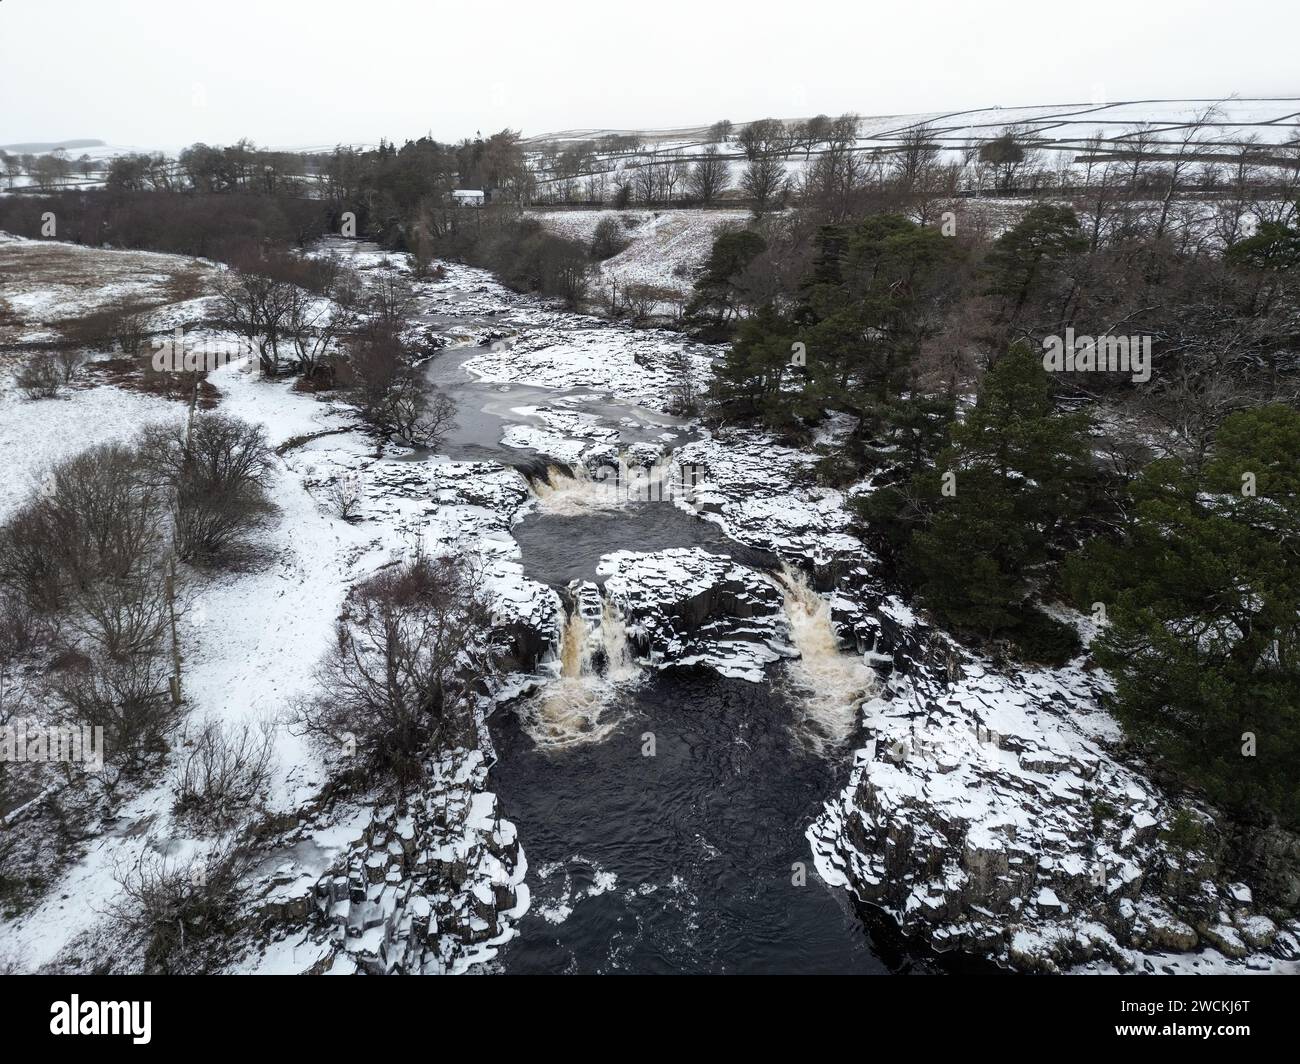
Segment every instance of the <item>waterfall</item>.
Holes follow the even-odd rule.
[[[598,628],[601,648],[604,661],[604,674],[607,680],[616,683],[634,678],[640,674],[622,616],[609,600],[605,600],[602,610],[602,617]]]
[[[801,656],[790,664],[789,676],[798,696],[802,714],[797,731],[817,753],[824,754],[846,743],[857,730],[860,706],[875,690],[876,676],[859,655],[842,651],[832,623],[830,601],[814,591],[802,573],[783,565],[781,580],[785,594],[785,607],[791,640]]]
[[[525,722],[526,730],[539,746],[556,748],[602,740],[614,730],[623,718],[621,713],[610,711],[620,686],[640,675],[621,615],[611,603],[604,601],[598,618],[591,622],[578,607],[573,609],[562,628],[559,652],[560,675],[543,689]]]
[[[621,508],[626,502],[625,495],[613,481],[612,473],[608,481],[594,478],[580,465],[572,475],[555,466],[549,466],[546,480],[538,480],[533,483],[533,489],[539,501],[538,512],[558,516],[576,516]]]
[[[588,651],[588,633],[587,626],[579,612],[575,609],[569,616],[563,630],[560,654],[561,670],[559,675],[563,678],[579,678],[590,670],[590,655]]]

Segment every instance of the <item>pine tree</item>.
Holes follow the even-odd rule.
[[[1116,678],[1114,710],[1130,736],[1149,747],[1166,765],[1231,808],[1276,814],[1292,825],[1300,822],[1300,797],[1295,788],[1295,766],[1300,758],[1300,413],[1287,406],[1275,405],[1231,414],[1221,426],[1210,463],[1200,478],[1175,459],[1151,463],[1131,489],[1132,518],[1122,543],[1095,542],[1068,567],[1069,582],[1080,604],[1103,603],[1109,620],[1092,646],[1095,656]]]
[[[1049,376],[1027,345],[1017,345],[986,373],[976,404],[964,420],[952,428],[952,445],[938,457],[935,467],[913,477],[905,487],[896,488],[866,512],[887,524],[886,535],[906,545],[903,555],[919,584],[920,599],[944,624],[985,637],[1015,634],[1030,622],[1043,625],[1028,603],[1037,587],[1047,578],[1054,540],[1084,512],[1093,476],[1087,455],[1087,416],[1055,411]],[[916,513],[919,501],[927,512]]]
[[[770,428],[786,428],[792,424],[797,393],[786,388],[797,388],[792,379],[793,328],[774,307],[765,306],[756,315],[742,320],[735,340],[714,372],[714,376],[707,395],[714,416],[724,421],[759,422]]]
[[[1074,211],[1067,207],[1043,204],[1031,208],[1018,224],[1000,236],[991,249],[985,263],[989,276],[989,292],[1003,297],[1004,303],[1003,317],[1009,328],[1015,328],[1031,298],[1050,285],[1062,264],[1074,255],[1086,250],[1087,244]]]
[[[687,317],[699,320],[704,319],[719,325],[729,323],[738,311],[741,298],[740,281],[746,269],[767,247],[763,237],[753,230],[732,230],[721,233],[715,240],[700,276],[694,286],[694,293],[686,308]]]

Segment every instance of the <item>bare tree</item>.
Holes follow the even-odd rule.
[[[1160,171],[1164,186],[1164,191],[1161,200],[1161,208],[1154,235],[1157,240],[1165,235],[1170,213],[1170,207],[1182,187],[1182,183],[1200,153],[1204,151],[1205,132],[1223,113],[1216,104],[1197,113],[1183,129],[1172,152],[1163,154]]]
[[[699,410],[699,393],[692,358],[686,350],[679,346],[671,357],[669,366],[670,376],[669,396],[670,400],[670,412],[682,416],[693,416]]]
[[[45,634],[37,616],[22,598],[9,592],[0,593],[0,729],[28,711],[28,685],[19,664],[25,657]],[[5,798],[7,759],[0,758],[0,801]]]
[[[291,310],[298,298],[298,290],[292,282],[271,276],[252,265],[243,268],[236,267],[227,271],[217,282],[217,293],[224,311],[240,333],[258,353],[262,373],[269,377],[277,377],[280,367],[280,350]]]
[[[325,487],[322,494],[328,506],[334,514],[346,521],[352,521],[357,515],[364,500],[364,494],[359,477],[353,473],[348,473],[331,480]]]
[[[188,428],[185,424],[152,425],[142,432],[140,449],[150,463],[152,479],[170,490],[176,554],[183,560],[220,555],[273,511],[265,489],[272,467],[272,456],[264,428],[221,413],[196,414]]]
[[[418,371],[408,370],[398,376],[388,398],[387,415],[394,434],[399,441],[417,447],[432,449],[438,447],[455,423],[457,409],[455,400],[429,383]]]
[[[777,118],[763,118],[747,124],[736,137],[748,160],[753,161],[763,156],[784,152],[790,148],[790,136],[784,123]]]
[[[711,144],[694,163],[690,169],[687,180],[689,193],[706,206],[714,202],[727,188],[729,181],[729,165],[717,147]]]
[[[17,178],[23,174],[23,165],[19,156],[0,152],[0,166],[2,166],[10,189],[14,188]]]
[[[143,481],[141,465],[132,449],[119,445],[100,445],[57,465],[47,478],[39,495],[20,510],[0,532],[0,580],[38,612],[54,611],[66,605],[69,595],[87,590],[99,581],[126,580],[137,574],[144,561],[157,553],[160,499]]]
[[[774,154],[763,154],[751,160],[744,171],[741,182],[741,188],[753,199],[755,215],[760,215],[769,210],[778,199],[782,197],[787,187],[787,179],[784,162],[781,157]]]
[[[660,186],[664,202],[671,204],[677,188],[685,179],[688,171],[685,164],[678,158],[669,158],[659,168]]]
[[[71,721],[79,726],[103,729],[105,761],[128,773],[137,772],[166,750],[166,737],[178,720],[179,712],[169,695],[169,667],[163,655],[153,648],[148,652],[113,656],[105,654],[78,657],[63,670],[52,686],[65,704]]]
[[[1097,251],[1108,232],[1111,217],[1118,203],[1121,182],[1120,165],[1112,159],[1100,157],[1102,144],[1100,134],[1096,134],[1085,143],[1085,186],[1080,205],[1088,220],[1089,232],[1089,251]]]
[[[381,271],[372,279],[363,301],[364,310],[368,314],[370,327],[379,331],[395,333],[399,332],[413,312],[416,300],[412,286],[400,272],[390,269]]]
[[[1139,123],[1130,129],[1121,139],[1125,154],[1128,158],[1128,183],[1130,192],[1136,192],[1139,188],[1144,170],[1150,159],[1155,139],[1154,131],[1149,123]]]
[[[359,337],[350,348],[347,365],[349,391],[363,418],[379,432],[412,446],[428,448],[436,448],[455,424],[456,406],[454,400],[431,384],[417,366],[411,365],[404,353],[399,339],[390,332]]]
[[[832,120],[826,114],[820,114],[801,123],[796,127],[795,134],[798,145],[804,149],[805,159],[809,157],[813,147],[827,140],[832,127]]]
[[[596,225],[590,245],[590,252],[594,258],[601,260],[609,259],[621,252],[626,246],[623,230],[614,216],[604,216]]]
[[[898,185],[905,191],[910,192],[922,182],[927,171],[939,154],[939,149],[933,139],[934,133],[926,123],[904,131],[900,139],[900,148],[892,157],[892,169]]]
[[[162,645],[169,619],[168,602],[161,573],[142,562],[137,570],[124,577],[100,581],[79,593],[69,623],[71,628],[91,639],[104,654],[116,659],[157,652]]]
[[[839,116],[829,125],[825,138],[829,148],[842,150],[853,147],[856,143],[861,119],[856,113],[848,112]]]
[[[355,326],[356,316],[347,306],[325,297],[316,296],[300,288],[294,288],[285,312],[284,331],[290,341],[297,360],[299,372],[308,379],[314,379],[325,367],[327,358],[341,336]]]
[[[472,742],[472,713],[477,685],[496,668],[487,640],[490,615],[475,572],[466,561],[453,557],[417,558],[384,570],[353,588],[338,626],[336,642],[317,672],[321,695],[296,706],[294,726],[344,752],[365,779],[376,773],[410,785],[422,776],[425,756],[449,744]]]
[[[133,357],[143,352],[150,338],[149,320],[146,312],[131,306],[124,306],[116,309],[109,326],[109,339],[119,347],[123,354]]]
[[[996,187],[1005,192],[1016,188],[1020,177],[1027,167],[1032,165],[1034,153],[1026,144],[1024,135],[1017,129],[1007,128],[997,137],[984,143],[979,149],[979,161],[994,168]]]
[[[659,163],[646,163],[636,169],[633,175],[633,183],[637,194],[641,201],[647,205],[653,204],[659,191],[661,183],[659,172]]]

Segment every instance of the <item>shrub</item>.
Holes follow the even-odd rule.
[[[1048,665],[1064,665],[1082,651],[1082,645],[1076,630],[1068,624],[1060,621],[1037,609],[1027,608],[1022,611],[1017,623],[1009,633],[1010,637],[1027,660]]]
[[[148,327],[148,316],[142,311],[123,307],[116,314],[111,326],[110,335],[115,344],[125,355],[134,356],[141,354],[149,343],[151,333]]]
[[[249,850],[237,841],[226,839],[218,842],[201,860],[189,864],[163,855],[146,846],[133,861],[117,863],[113,873],[122,891],[122,898],[111,906],[108,914],[126,933],[143,941],[144,974],[203,974],[218,968],[235,929],[244,892],[243,880],[254,864]]]
[[[38,354],[31,357],[19,371],[16,378],[16,383],[29,399],[48,399],[57,397],[64,382],[64,375],[55,356],[48,354]]]
[[[460,558],[417,558],[378,573],[353,589],[338,625],[336,643],[318,669],[319,697],[299,703],[294,713],[296,727],[352,754],[352,767],[367,780],[375,775],[407,785],[420,779],[426,754],[449,744],[472,741],[476,687],[494,668],[487,642],[490,618],[473,570]]]
[[[590,246],[591,257],[601,260],[612,258],[627,247],[621,226],[613,216],[605,216],[598,223],[594,230]]]
[[[361,482],[355,474],[346,474],[330,481],[323,489],[322,495],[331,512],[345,521],[352,521],[357,515],[364,497]]]
[[[644,319],[650,316],[660,303],[674,304],[680,300],[679,293],[673,289],[645,283],[630,283],[623,287],[623,296],[627,306],[635,318]]]
[[[174,779],[175,802],[174,810],[178,816],[187,816],[207,824],[220,826],[234,823],[265,789],[271,775],[275,733],[273,726],[256,726],[247,722],[225,726],[217,720],[207,720],[186,743],[188,749]]]

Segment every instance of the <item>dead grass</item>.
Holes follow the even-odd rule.
[[[214,409],[220,401],[220,390],[206,380],[206,374],[183,373],[160,373],[153,370],[150,354],[133,357],[120,357],[98,360],[85,366],[87,373],[120,388],[187,403],[191,400],[197,378],[199,409]]]
[[[52,334],[45,339],[57,339],[75,321],[101,311],[112,304],[130,303],[151,311],[208,294],[214,270],[191,259],[148,252],[106,250],[56,242],[0,240],[0,287],[9,305],[9,313],[0,316],[0,344],[16,344],[22,336],[36,332]]]

